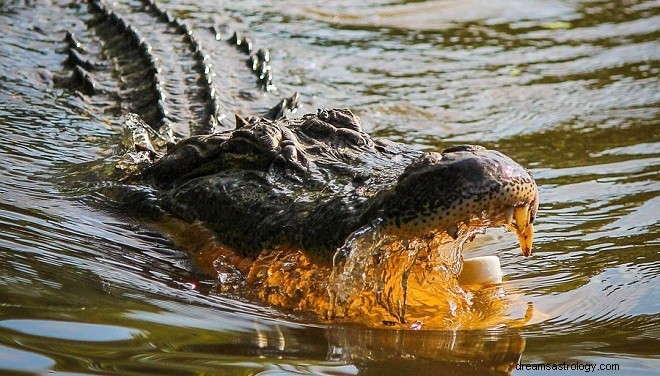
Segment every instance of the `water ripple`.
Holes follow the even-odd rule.
[[[155,373],[198,374],[202,372],[268,373],[289,372],[365,373],[383,371],[409,375],[421,370],[465,370],[456,364],[501,341],[505,346],[524,336],[523,360],[542,363],[568,361],[619,362],[627,374],[646,372],[658,360],[654,344],[660,340],[659,273],[660,137],[657,126],[659,95],[658,3],[654,1],[567,2],[509,1],[505,7],[455,1],[414,3],[326,1],[230,2],[176,0],[158,3],[188,23],[205,48],[229,99],[227,104],[241,113],[256,113],[275,103],[277,95],[254,95],[251,102],[243,98],[254,89],[254,77],[244,75],[243,57],[206,30],[220,24],[249,34],[259,46],[270,47],[280,93],[302,92],[303,113],[325,106],[350,107],[360,115],[368,131],[427,150],[439,150],[452,143],[473,142],[496,148],[531,168],[541,187],[541,202],[533,257],[522,259],[513,234],[493,230],[475,242],[477,255],[499,254],[505,274],[504,292],[514,309],[533,307],[532,321],[508,337],[498,333],[439,332],[414,337],[408,332],[329,328],[216,290],[213,279],[196,272],[186,255],[148,224],[104,206],[109,198],[79,178],[115,151],[122,129],[114,113],[82,111],[88,107],[73,93],[52,86],[53,76],[63,72],[63,28],[82,29],[76,8],[58,3],[0,2],[0,218],[0,370],[10,372]],[[419,344],[435,345],[432,355]],[[373,361],[375,355],[389,357],[387,361]],[[108,335],[91,340],[95,332]],[[444,363],[433,356],[446,356]]]

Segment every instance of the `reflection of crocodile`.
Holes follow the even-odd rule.
[[[484,331],[438,331],[384,330],[368,328],[357,330],[354,326],[332,325],[325,328],[308,328],[300,329],[276,324],[261,324],[256,330],[236,333],[230,342],[217,339],[217,343],[206,344],[194,343],[182,346],[181,351],[200,353],[210,352],[227,357],[251,354],[266,359],[280,359],[301,358],[301,354],[313,354],[334,361],[340,361],[356,368],[359,375],[390,375],[395,373],[405,375],[509,375],[518,363],[525,347],[525,340],[516,329],[508,328]],[[297,370],[301,373],[323,374],[311,364],[310,369],[302,366]]]
[[[97,0],[87,5],[92,17],[87,23],[101,42],[100,58],[109,58],[110,64],[90,60],[91,54],[73,34],[67,34],[68,63],[74,74],[56,81],[90,96],[114,91],[95,81],[93,71],[111,64],[121,82],[117,89],[128,128],[132,131],[133,151],[118,166],[131,168],[131,174],[122,180],[134,190],[125,199],[188,222],[201,222],[215,233],[217,245],[223,249],[209,264],[218,275],[245,278],[254,285],[261,286],[260,296],[275,305],[345,316],[367,311],[371,302],[384,307],[395,321],[406,322],[406,299],[416,295],[407,289],[408,285],[423,285],[422,277],[442,269],[454,275],[460,270],[460,246],[481,228],[504,225],[517,233],[525,256],[531,254],[532,226],[538,205],[538,192],[534,180],[524,169],[503,154],[475,146],[457,146],[438,153],[422,153],[404,145],[373,139],[363,132],[358,118],[348,110],[324,109],[298,119],[286,119],[283,115],[296,104],[297,96],[282,101],[266,118],[237,116],[234,130],[221,130],[230,124],[214,86],[212,70],[193,33],[182,23],[149,0],[139,2],[138,10],[165,24],[169,33],[179,33],[178,43],[186,43],[198,80],[181,80],[188,85],[195,81],[196,88],[183,90],[188,99],[186,110],[168,103],[167,85],[163,85],[163,68],[152,54],[152,49],[129,22]],[[251,65],[264,89],[273,89],[266,50],[251,56]],[[375,290],[373,299],[355,295],[350,289],[325,288],[330,279],[339,284]],[[250,53],[251,47],[249,40],[233,37],[231,41]],[[437,248],[453,241],[458,245],[443,254]],[[354,248],[368,243],[370,252],[366,257]],[[135,186],[151,187],[135,194]],[[331,305],[339,302],[345,306],[341,311]],[[174,143],[176,138],[191,134],[197,134]],[[409,284],[412,274],[417,274],[417,281]]]
[[[390,331],[373,329],[358,331],[350,327],[332,326],[327,329],[326,335],[332,348],[332,354],[337,358],[354,362],[362,375],[383,375],[395,374],[429,375],[508,375],[515,369],[525,348],[525,339],[514,329],[502,329],[494,331]]]

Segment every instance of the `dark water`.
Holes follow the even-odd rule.
[[[162,5],[189,23],[209,49],[218,72],[232,55],[205,30],[215,23],[248,33],[259,45],[272,48],[277,93],[264,94],[253,88],[253,77],[245,72],[218,74],[216,84],[232,98],[251,90],[253,101],[229,103],[244,111],[263,109],[282,95],[300,91],[304,112],[323,106],[351,107],[361,117],[370,133],[433,151],[463,141],[498,148],[532,170],[542,190],[534,257],[522,259],[513,234],[493,231],[480,238],[469,256],[499,254],[506,275],[504,288],[520,301],[534,306],[533,320],[520,328],[497,328],[486,331],[394,331],[319,325],[304,317],[290,315],[214,291],[214,281],[195,271],[186,255],[165,237],[134,218],[104,206],[103,194],[79,187],[73,176],[115,152],[122,136],[117,111],[83,112],[80,108],[100,108],[99,103],[83,103],[73,92],[52,87],[51,76],[62,71],[64,29],[80,27],[75,8],[62,1],[26,2],[0,0],[0,373],[103,374],[229,374],[233,375],[320,374],[489,374],[511,353],[522,354],[522,363],[618,363],[619,371],[595,371],[599,374],[660,374],[660,128],[658,104],[660,100],[660,6],[655,1],[502,1],[490,6],[474,1],[403,2],[371,1],[358,6],[349,1],[300,3],[295,1],[222,3],[211,1],[174,1]],[[512,374],[557,374],[514,370]]]

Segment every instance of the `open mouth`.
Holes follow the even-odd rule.
[[[493,210],[480,217],[475,216],[466,223],[460,223],[450,234],[446,231],[434,231],[418,237],[402,237],[396,233],[389,233],[378,221],[356,231],[336,253],[331,266],[314,260],[302,250],[291,247],[281,247],[261,253],[251,266],[246,280],[259,299],[273,305],[296,311],[313,312],[322,318],[336,322],[348,322],[380,327],[414,328],[419,327],[442,329],[471,328],[482,328],[509,323],[522,323],[532,316],[528,311],[523,319],[512,319],[509,308],[511,301],[501,284],[503,275],[497,256],[480,257],[463,260],[462,247],[490,227],[503,227],[517,233],[524,255],[531,253],[533,228],[532,219],[533,203],[502,210]]]
[[[423,236],[402,238],[398,232],[390,233],[376,225],[358,231],[336,255],[328,289],[331,296],[333,318],[342,317],[353,319],[362,315],[367,322],[392,322],[399,325],[422,321],[435,327],[448,328],[482,327],[506,321],[503,317],[507,302],[500,284],[503,274],[496,255],[463,260],[462,247],[490,227],[503,227],[517,233],[524,256],[529,256],[532,248],[534,202],[501,210],[492,210],[453,226],[450,231],[433,231]],[[476,309],[480,304],[484,310]]]

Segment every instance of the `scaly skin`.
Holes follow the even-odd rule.
[[[142,171],[139,179],[153,184],[159,189],[158,205],[167,212],[188,222],[201,221],[214,231],[222,242],[244,256],[255,258],[260,251],[284,245],[297,247],[328,261],[353,232],[379,219],[383,231],[402,237],[418,237],[430,232],[444,231],[455,237],[459,226],[475,217],[491,222],[493,226],[507,226],[517,232],[525,255],[531,253],[532,227],[538,205],[538,192],[534,180],[525,169],[501,153],[476,146],[461,146],[448,149],[441,153],[422,153],[402,145],[372,138],[362,131],[358,118],[348,110],[324,109],[297,119],[271,121],[259,118],[239,119],[237,129],[222,133],[188,138],[171,147],[164,155],[153,158],[153,164]],[[145,144],[144,150],[153,149]]]

